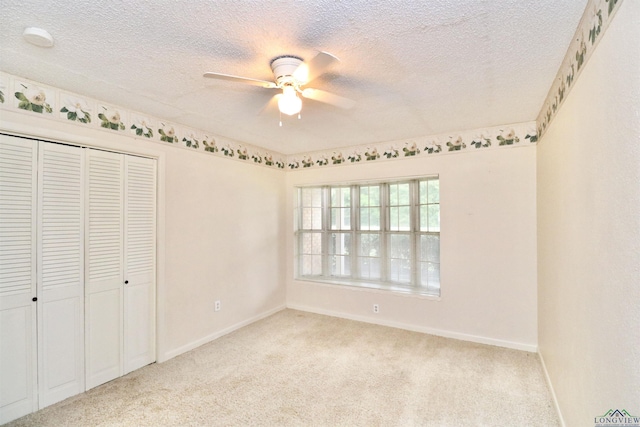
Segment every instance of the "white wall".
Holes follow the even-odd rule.
[[[568,426],[593,426],[594,418],[610,409],[626,409],[633,415],[640,415],[640,2],[636,1],[624,1],[552,124],[538,146],[538,219],[539,347],[564,420]]]
[[[285,174],[281,171],[183,150],[173,150],[167,157],[166,210],[166,323],[167,347],[170,356],[219,336],[220,331],[251,320],[260,315],[285,306],[285,293],[283,269],[284,249],[281,238],[283,234],[284,178]],[[214,300],[221,300],[222,310],[214,313]]]
[[[342,167],[327,167],[320,169],[298,170],[287,174],[286,242],[287,246],[287,306],[300,309],[411,329],[532,351],[537,349],[536,251],[535,146],[525,144],[516,148],[488,149],[452,154]],[[439,174],[441,193],[441,298],[437,300],[427,298],[294,280],[293,225],[294,187],[298,185],[425,175]],[[374,303],[380,304],[380,314],[373,315],[371,308]]]
[[[285,307],[283,223],[285,172],[208,155],[159,143],[152,143],[112,133],[44,119],[36,115],[30,116],[2,110],[1,130],[53,140],[62,141],[157,157],[159,169],[158,260],[158,359],[162,361],[202,344],[222,334]],[[214,312],[214,300],[222,300],[222,311]]]

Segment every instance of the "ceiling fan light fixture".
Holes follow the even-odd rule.
[[[280,97],[278,101],[278,106],[281,113],[288,115],[293,115],[297,114],[301,111],[302,105],[302,101],[297,95],[295,88],[292,86],[285,86],[283,89],[283,93]]]

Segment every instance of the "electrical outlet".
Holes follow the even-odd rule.
[[[373,304],[373,312],[375,313],[379,313],[379,305],[377,304]]]
[[[221,310],[221,301],[219,300],[217,300],[215,301],[214,310],[217,312]]]

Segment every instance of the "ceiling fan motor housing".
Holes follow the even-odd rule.
[[[303,59],[295,56],[287,55],[277,57],[271,61],[271,67],[278,86],[289,84],[296,86],[301,82],[297,82],[293,76],[293,75],[303,61]]]

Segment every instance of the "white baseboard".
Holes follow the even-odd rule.
[[[403,323],[383,319],[379,320],[364,316],[355,315],[348,313],[340,312],[295,304],[287,303],[287,308],[335,317],[343,318],[362,322],[397,328],[449,338],[491,345],[530,352],[537,353],[537,346],[529,344],[508,341],[444,330]]]
[[[561,426],[562,427],[566,427],[566,425],[562,415],[555,391],[548,372],[542,353],[538,349],[538,355],[540,359],[543,370],[547,384],[551,394],[552,398]]]
[[[243,321],[235,324],[224,329],[177,348],[166,352],[158,357],[158,363],[162,363],[179,355],[189,351],[223,336],[241,328],[262,319],[270,316],[287,308],[284,304],[275,308],[259,314]]]

